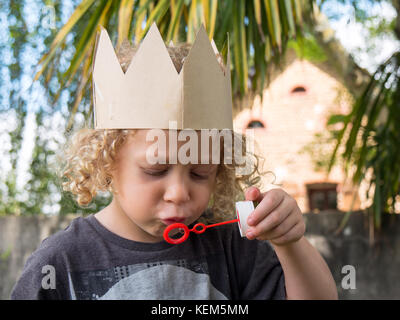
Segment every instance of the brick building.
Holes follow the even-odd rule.
[[[263,102],[259,97],[254,100],[249,107],[237,112],[234,116],[234,129],[239,132],[244,132],[248,128],[254,128],[254,136],[256,143],[256,150],[265,159],[263,170],[274,172],[276,179],[270,174],[265,175],[263,181],[263,190],[268,190],[275,187],[271,182],[277,184],[296,199],[302,211],[307,212],[312,211],[317,212],[324,209],[337,209],[345,211],[349,209],[354,199],[354,210],[363,207],[359,192],[346,180],[342,168],[336,165],[328,177],[325,171],[317,171],[313,162],[312,155],[300,151],[315,139],[314,135],[319,132],[326,135],[326,121],[331,113],[347,113],[351,105],[349,93],[340,81],[317,65],[305,60],[301,60],[295,57],[288,62],[283,70],[276,73],[267,89],[263,93]],[[325,146],[329,149],[333,146]]]

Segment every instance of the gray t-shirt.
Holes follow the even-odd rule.
[[[177,299],[211,299],[215,300],[228,299],[232,300],[253,299],[261,300],[268,299],[286,299],[283,269],[271,245],[266,241],[249,240],[240,236],[237,224],[230,224],[208,229],[200,235],[191,232],[188,240],[181,244],[173,245],[166,242],[152,243],[142,243],[123,238],[105,228],[94,216],[91,215],[85,218],[79,217],[73,220],[67,228],[45,239],[37,250],[28,258],[20,278],[12,290],[11,299]]]

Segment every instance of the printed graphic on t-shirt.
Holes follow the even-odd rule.
[[[136,299],[134,300],[157,299],[175,299],[173,300],[186,299],[192,300],[199,299],[205,299],[224,300],[228,298],[213,286],[210,280],[207,262],[203,261],[182,259],[175,260],[136,264],[116,267],[106,270],[101,270],[74,272],[68,274],[69,278],[71,299],[86,300],[92,299],[121,300]]]

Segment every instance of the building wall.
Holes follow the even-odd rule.
[[[274,80],[264,92],[263,101],[257,98],[252,108],[244,110],[237,114],[234,120],[234,129],[239,132],[244,132],[249,122],[255,120],[263,122],[265,128],[258,128],[254,130],[254,138],[257,144],[256,149],[265,159],[263,170],[273,172],[276,177],[276,183],[295,198],[303,212],[309,211],[309,207],[307,199],[306,183],[331,182],[338,184],[338,210],[348,210],[355,191],[350,184],[344,181],[345,177],[340,167],[335,167],[328,178],[325,172],[317,172],[314,167],[310,155],[298,153],[302,148],[314,139],[314,134],[318,132],[326,132],[326,122],[330,114],[348,112],[350,103],[346,98],[348,94],[344,88],[338,81],[309,62],[296,59],[278,76]],[[272,184],[274,177],[268,173],[263,180],[265,190],[276,187]],[[294,88],[300,86],[305,88],[306,92],[290,93]],[[353,209],[359,209],[358,199]]]

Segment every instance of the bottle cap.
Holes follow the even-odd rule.
[[[236,202],[236,208],[237,218],[239,219],[238,224],[240,233],[242,237],[246,237],[246,233],[249,227],[247,223],[247,219],[249,216],[254,210],[254,205],[252,201],[238,201],[240,202]]]

